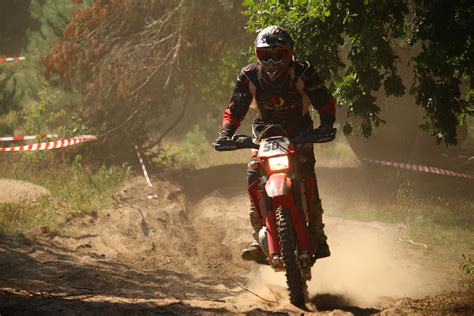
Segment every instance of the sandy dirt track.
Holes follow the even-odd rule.
[[[240,250],[250,242],[250,227],[247,216],[247,198],[244,192],[243,166],[235,166],[223,172],[222,167],[199,171],[173,184],[162,178],[153,179],[159,198],[148,201],[146,185],[142,177],[134,178],[114,196],[115,203],[113,208],[99,212],[97,216],[72,219],[61,233],[22,237],[1,236],[0,243],[0,314],[111,314],[128,315],[210,313],[248,313],[252,314],[297,313],[302,312],[289,304],[283,274],[274,272],[268,267],[258,266],[242,261],[239,256]],[[309,287],[311,302],[307,305],[313,313],[337,315],[354,315],[414,313],[425,314],[473,314],[472,298],[459,292],[457,267],[445,268],[424,255],[425,249],[400,240],[400,227],[378,223],[364,223],[328,216],[325,219],[333,256],[316,264]],[[334,202],[328,197],[322,204],[330,206]]]

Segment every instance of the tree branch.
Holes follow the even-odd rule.
[[[173,122],[173,124],[166,129],[163,133],[152,145],[146,147],[150,148],[154,147],[160,144],[163,139],[180,123],[184,116],[186,110],[189,104],[189,101],[190,95],[188,92],[185,97],[183,103],[183,107],[181,112],[177,119]]]

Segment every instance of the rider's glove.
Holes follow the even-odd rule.
[[[219,151],[225,150],[227,147],[229,142],[234,134],[235,130],[236,130],[234,126],[230,124],[225,124],[221,130],[216,140],[213,144],[214,149],[218,150]]]
[[[216,143],[223,140],[230,140],[233,135],[234,135],[235,131],[236,130],[234,126],[230,124],[225,124],[221,130],[219,134],[217,140],[216,138]]]
[[[336,131],[332,124],[326,124],[322,123],[318,128],[313,131],[318,137],[318,143],[321,143],[333,141],[335,139]]]
[[[329,135],[333,133],[334,133],[334,129],[332,125],[333,124],[321,124],[316,130],[319,134],[324,135]]]

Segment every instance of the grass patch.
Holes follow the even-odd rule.
[[[447,249],[458,257],[463,253],[472,253],[474,249],[474,219],[473,204],[471,200],[445,200],[438,198],[422,198],[414,196],[407,192],[399,192],[394,199],[385,203],[359,204],[355,207],[337,207],[331,210],[331,215],[337,216],[360,221],[376,221],[394,224],[401,224],[400,239],[411,239],[417,242],[427,244],[430,249],[439,248]]]
[[[221,165],[241,163],[247,163],[250,156],[250,149],[246,150],[240,150],[228,152],[218,152],[213,149],[212,144],[213,140],[208,137],[205,132],[199,125],[195,125],[194,127],[180,138],[175,137],[171,137],[164,140],[162,146],[162,154],[153,161],[158,164],[164,164],[171,167],[178,168],[194,168],[199,169]]]
[[[472,278],[474,279],[474,259],[463,254],[462,257],[463,257],[463,261],[460,266],[460,268],[464,273],[468,275]]]
[[[0,159],[0,178],[4,178],[25,181],[44,187],[52,193],[52,199],[41,199],[34,203],[18,203],[0,204],[0,231],[20,233],[35,227],[43,227],[49,230],[56,230],[66,218],[83,214],[92,214],[111,205],[112,201],[110,197],[119,184],[129,177],[130,167],[126,165],[120,167],[114,166],[102,166],[96,167],[84,164],[81,156],[77,155],[72,163],[69,163],[56,153],[50,152],[13,153]]]
[[[191,130],[186,133],[181,137],[168,138],[163,141],[162,148],[162,154],[154,162],[160,164],[165,164],[172,167],[185,168],[195,168],[199,169],[214,166],[230,164],[247,163],[250,156],[250,149],[225,152],[218,152],[213,149],[211,145],[214,139],[209,137],[203,128],[196,124]],[[315,152],[319,166],[328,167],[356,167],[360,166],[360,162],[352,150],[342,132],[338,132],[335,141],[323,144],[315,144]],[[245,130],[241,131],[239,129],[239,133],[248,134]]]
[[[17,234],[26,232],[36,228],[49,231],[53,231],[57,230],[60,224],[60,212],[51,201],[49,197],[43,197],[32,203],[5,203],[0,204],[0,233],[8,233]]]
[[[69,213],[92,213],[111,205],[111,201],[110,197],[113,190],[129,176],[130,172],[130,167],[126,165],[121,167],[113,166],[101,166],[97,168],[82,166],[80,156],[78,156],[71,167],[67,168],[63,171],[51,177],[43,185],[59,196],[66,204],[66,208]]]
[[[361,164],[359,160],[353,151],[342,132],[342,129],[338,127],[339,132],[336,135],[336,139],[330,143],[316,144],[314,145],[316,158],[317,160],[317,165],[322,167],[335,168],[349,167],[350,168],[359,167]]]

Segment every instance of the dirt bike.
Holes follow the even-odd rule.
[[[306,282],[311,279],[311,268],[315,262],[312,246],[308,234],[308,207],[312,205],[313,193],[313,182],[311,178],[300,174],[299,169],[300,159],[306,159],[302,154],[310,143],[322,143],[334,140],[336,129],[323,133],[316,129],[295,139],[290,139],[284,129],[276,125],[269,125],[262,132],[260,137],[254,142],[250,136],[240,135],[234,135],[231,139],[215,143],[214,148],[219,151],[228,151],[248,148],[257,150],[258,166],[253,167],[260,168],[262,177],[248,187],[250,197],[257,211],[260,228],[258,239],[270,266],[276,271],[285,271],[290,300],[295,306],[304,307],[307,296],[307,287]],[[277,135],[268,136],[268,131],[277,129]]]

